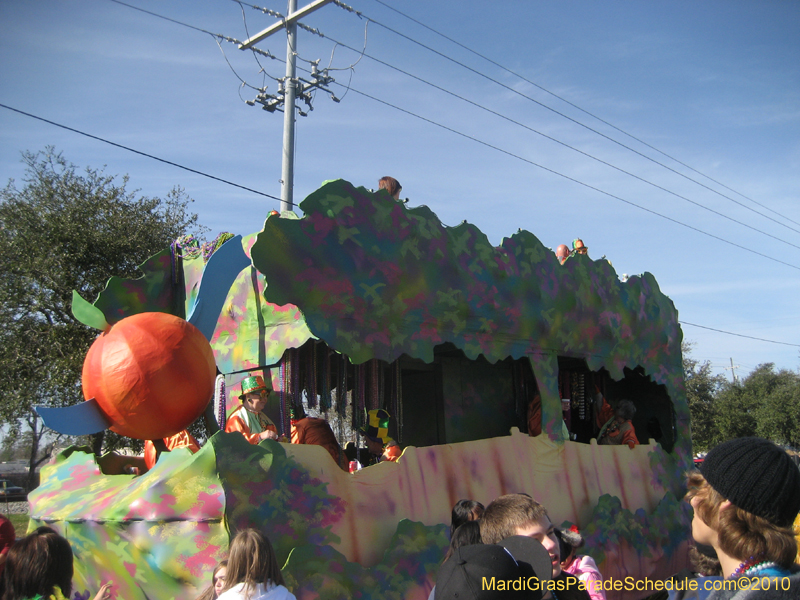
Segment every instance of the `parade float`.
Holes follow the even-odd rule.
[[[140,476],[123,473],[124,456],[96,456],[84,448],[70,447],[42,470],[42,485],[30,494],[31,528],[48,523],[68,537],[76,554],[74,590],[96,590],[102,582],[113,580],[118,599],[195,598],[239,528],[258,527],[272,540],[289,587],[299,599],[389,598],[426,600],[447,546],[451,506],[464,497],[487,503],[503,493],[526,492],[546,506],[555,524],[578,526],[605,578],[663,579],[684,567],[691,509],[682,501],[684,473],[691,465],[691,444],[677,311],[648,272],[621,282],[610,262],[576,254],[563,263],[531,233],[521,230],[495,245],[473,224],[446,227],[426,206],[411,208],[382,191],[374,193],[340,180],[328,182],[301,203],[302,215],[271,213],[259,234],[231,237],[202,252],[189,243],[175,244],[142,265],[141,279],[114,279],[92,304],[76,295],[72,310],[81,321],[109,333],[136,314],[166,313],[187,321],[209,342],[216,368],[228,389],[216,411],[219,422],[238,405],[238,381],[254,373],[271,379],[273,390],[266,412],[288,435],[290,404],[299,402],[357,428],[370,408],[385,408],[392,416],[390,434],[405,449],[399,460],[346,473],[322,447],[266,442],[251,446],[239,433],[215,432],[195,455],[182,448],[162,454],[153,468]],[[161,427],[134,426],[123,433],[144,439],[175,433],[203,410],[196,402],[177,419],[162,404],[183,403],[184,383],[157,381],[152,387],[170,392],[137,411]],[[641,444],[634,447],[597,445],[597,407],[602,398],[612,403],[626,397],[637,406],[633,423]],[[188,379],[192,394],[208,395],[207,355],[200,349],[183,352],[201,365]],[[118,427],[125,415],[111,415],[88,393],[85,411],[99,413],[99,427]],[[608,591],[610,599],[644,597],[647,592]],[[103,378],[103,361],[87,359],[94,379]]]

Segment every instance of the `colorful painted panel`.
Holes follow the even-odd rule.
[[[228,546],[229,530],[256,526],[269,536],[284,567],[286,580],[300,600],[407,598],[426,598],[447,545],[446,526],[452,505],[460,498],[474,498],[486,504],[501,493],[527,491],[548,507],[553,522],[579,525],[587,534],[588,552],[594,555],[605,575],[663,578],[682,568],[680,548],[686,541],[682,533],[689,524],[689,508],[663,487],[651,465],[673,461],[658,446],[613,447],[549,441],[545,436],[533,438],[515,431],[507,437],[424,448],[407,448],[398,463],[382,463],[351,475],[338,468],[323,447],[266,442],[251,446],[238,434],[217,433],[195,456],[181,450],[163,455],[154,469],[141,477],[102,474],[93,456],[74,448],[64,452],[42,471],[42,485],[31,494],[32,528],[47,522],[67,536],[76,552],[76,590],[97,590],[101,581],[115,580],[120,597],[128,599],[162,598],[193,599]]]
[[[470,223],[448,228],[426,207],[409,208],[383,192],[373,193],[341,180],[329,182],[300,203],[305,216],[299,219],[270,218],[250,251],[253,264],[269,281],[264,298],[278,305],[297,305],[311,333],[358,364],[374,357],[390,362],[404,354],[431,363],[435,346],[449,341],[473,359],[482,354],[491,364],[507,357],[530,357],[542,392],[545,430],[552,437],[562,439],[556,356],[584,357],[590,370],[606,369],[613,379],[623,379],[623,369],[640,367],[657,383],[664,385],[675,409],[678,442],[674,448],[684,469],[690,465],[689,416],[684,389],[680,346],[682,338],[677,312],[649,272],[622,282],[609,262],[578,254],[562,264],[532,233],[521,230],[494,248],[483,233]]]
[[[221,558],[228,545],[228,537],[223,518],[225,495],[216,471],[214,452],[210,444],[193,457],[185,448],[163,455],[154,469],[141,477],[102,474],[94,455],[77,448],[68,449],[42,470],[40,486],[29,495],[31,507],[30,529],[46,524],[55,528],[70,541],[75,557],[74,590],[81,593],[91,590],[91,598],[103,582],[112,581],[118,598],[134,599],[157,598],[193,598],[199,590],[192,586],[200,583]]]
[[[660,290],[650,273],[621,282],[612,266],[605,260],[594,261],[580,254],[563,264],[529,232],[519,231],[496,247],[472,224],[447,227],[426,207],[409,208],[382,192],[374,194],[341,180],[327,183],[300,203],[305,216],[299,220],[269,219],[250,252],[254,265],[270,282],[265,298],[279,305],[294,304],[303,312],[311,332],[359,364],[373,357],[391,362],[402,354],[432,362],[434,346],[449,340],[473,359],[482,353],[491,363],[509,356],[554,352],[591,357],[593,371],[604,365],[614,378],[622,378],[622,366],[642,365],[648,373],[658,373],[664,365],[680,364],[680,330],[674,305]]]
[[[249,266],[238,275],[229,291],[210,342],[214,351],[217,365],[221,372],[228,373],[278,363],[287,348],[299,347],[312,337],[299,310],[293,305],[280,306],[267,302],[262,295],[267,286],[264,276]]]
[[[110,278],[105,289],[100,293],[94,305],[103,312],[108,323],[112,325],[126,317],[144,312],[164,312],[183,317],[183,289],[174,285],[172,257],[170,249],[165,249],[143,263],[139,268],[144,274],[136,279],[126,279],[118,277]]]

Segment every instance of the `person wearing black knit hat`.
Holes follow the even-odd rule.
[[[800,470],[783,450],[770,441],[754,437],[732,439],[717,446],[708,453],[700,469],[689,476],[687,499],[693,507],[692,534],[696,543],[712,545],[718,556],[724,577],[730,579],[772,578],[770,586],[755,590],[753,585],[731,585],[729,589],[714,591],[710,599],[800,598],[800,566],[796,565],[797,545],[792,525],[800,509]]]

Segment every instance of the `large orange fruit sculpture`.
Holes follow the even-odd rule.
[[[84,396],[87,400],[95,398],[101,410],[111,422],[110,429],[119,434],[138,439],[157,439],[170,436],[184,429],[200,415],[212,397],[216,372],[213,353],[207,340],[195,326],[180,318],[166,313],[142,313],[123,319],[102,333],[92,345],[84,361],[82,383]]]

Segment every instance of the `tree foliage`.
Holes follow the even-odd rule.
[[[18,435],[23,427],[33,434],[31,466],[36,462],[42,426],[31,405],[66,406],[83,401],[80,380],[83,357],[98,332],[79,323],[71,314],[72,290],[91,300],[96,297],[110,276],[135,277],[138,265],[182,235],[202,233],[195,214],[189,211],[190,198],[179,188],[173,189],[163,198],[139,196],[137,190],[129,191],[127,174],[119,180],[102,169],[87,168],[82,173],[51,147],[36,153],[24,152],[22,159],[26,166],[26,174],[20,189],[12,179],[0,192],[0,385],[0,422]]]
[[[800,448],[800,374],[784,369],[776,371],[773,363],[767,363],[758,366],[741,384],[742,394],[751,401],[750,409],[755,423],[755,435],[771,439],[780,444]]]
[[[728,383],[723,377],[712,375],[709,361],[700,362],[691,358],[691,344],[683,343],[683,358],[687,395],[692,422],[692,440],[695,453],[706,451],[721,442],[738,437],[757,436],[769,439],[781,445],[800,449],[800,373],[784,369],[776,371],[774,363],[766,363],[758,366],[742,380]]]
[[[717,424],[717,409],[715,401],[716,396],[724,383],[720,376],[712,374],[710,361],[701,362],[691,357],[691,343],[683,342],[682,347],[683,364],[687,398],[691,419],[693,451],[697,453],[706,451],[721,441]]]

